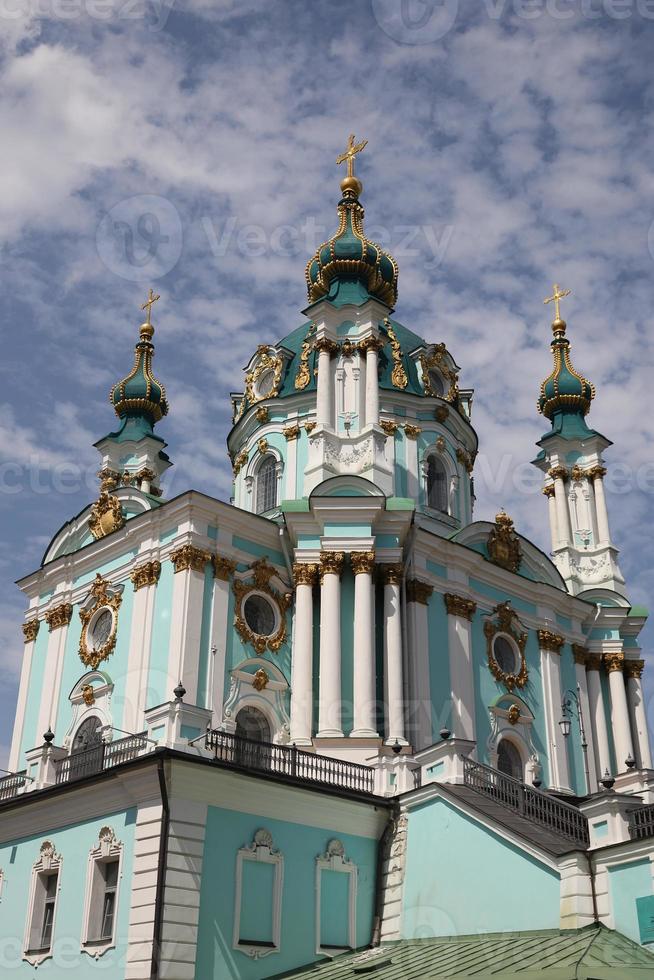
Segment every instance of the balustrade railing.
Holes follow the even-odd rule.
[[[8,775],[0,779],[0,803],[14,798],[25,785],[27,781],[26,776],[26,771]]]
[[[654,805],[645,805],[632,810],[629,815],[629,828],[631,839],[642,839],[654,836]]]
[[[576,808],[490,767],[467,758],[463,760],[464,772],[464,784],[481,794],[485,795],[516,813],[586,848],[590,844],[587,818]]]
[[[208,731],[206,739],[206,747],[214,752],[215,761],[249,770],[268,772],[293,778],[302,781],[370,794],[374,793],[374,770],[370,767],[304,751],[295,747],[253,740],[221,731]]]
[[[56,781],[57,785],[98,773],[135,758],[146,748],[148,743],[146,733],[133,735],[107,743],[100,743],[86,750],[72,754],[56,762]]]

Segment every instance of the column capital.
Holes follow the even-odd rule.
[[[153,560],[137,566],[130,572],[130,578],[133,584],[135,592],[144,587],[156,585],[159,579],[161,571],[161,562],[157,560]]]
[[[380,337],[368,336],[360,341],[357,345],[359,351],[367,353],[369,351],[379,352],[384,347],[384,342]]]
[[[542,494],[549,498],[553,498],[555,495],[555,488],[553,484],[549,484],[542,488]]]
[[[331,356],[337,352],[339,348],[337,343],[329,338],[324,337],[314,342],[314,349],[320,353],[327,353]]]
[[[625,673],[628,678],[641,678],[645,664],[645,661],[641,659],[632,660],[627,658],[624,663],[624,667]]]
[[[36,639],[40,626],[40,621],[37,619],[32,619],[22,624],[22,629],[24,637],[24,643],[32,642]]]
[[[334,574],[340,577],[342,573],[345,559],[345,553],[341,551],[327,551],[320,554],[320,580],[323,581],[326,574]]]
[[[300,427],[298,424],[294,424],[283,429],[283,434],[287,442],[297,439],[300,433]]]
[[[318,570],[318,565],[315,563],[293,563],[293,574],[295,585],[307,585],[312,587],[317,582]]]
[[[575,663],[581,665],[585,666],[588,664],[590,656],[589,652],[582,644],[572,644],[572,650]]]
[[[409,579],[406,584],[407,601],[427,605],[433,592],[433,586],[417,579]]]
[[[69,624],[71,620],[73,608],[71,603],[63,603],[46,612],[45,617],[50,632]]]
[[[560,654],[565,641],[563,636],[546,629],[539,629],[537,632],[539,644],[541,650],[548,651],[556,654]]]
[[[598,654],[589,653],[587,657],[586,666],[587,670],[589,671],[593,670],[598,671],[601,669],[602,663],[602,656]]]
[[[408,423],[404,423],[403,427],[405,434],[408,439],[417,440],[422,431],[420,426]]]
[[[233,560],[221,555],[217,554],[212,557],[212,562],[214,574],[214,578],[223,581],[229,581],[229,579],[236,569],[236,562]]]
[[[389,436],[394,436],[397,431],[399,427],[399,423],[391,420],[386,419],[382,419],[379,424],[383,431]]]
[[[625,658],[624,653],[620,652],[618,653],[608,653],[603,655],[603,660],[607,673],[610,673],[623,670]]]
[[[471,621],[477,608],[476,602],[468,598],[449,593],[445,593],[443,597],[448,615],[452,615],[461,617]]]
[[[566,467],[562,465],[558,465],[553,467],[548,470],[548,474],[553,480],[560,479],[564,480],[564,481],[568,479],[569,473]]]
[[[199,572],[203,572],[206,565],[209,561],[211,557],[209,553],[190,544],[185,544],[173,551],[170,555],[170,559],[174,566],[175,573],[191,569]]]
[[[351,552],[350,559],[354,575],[365,574],[372,574],[375,564],[375,551],[367,551],[363,552]]]
[[[599,463],[585,471],[586,476],[591,479],[603,479],[607,472],[607,468],[600,464]]]
[[[400,563],[392,563],[388,564],[382,564],[379,566],[382,579],[385,585],[395,584],[400,584],[404,573],[404,566]]]

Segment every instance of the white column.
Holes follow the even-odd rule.
[[[324,339],[317,341],[315,346],[319,353],[318,362],[317,395],[317,405],[316,409],[318,426],[333,427],[334,408],[333,379],[332,375],[331,358],[336,346],[331,340]]]
[[[374,570],[375,556],[374,552],[352,552],[351,561],[355,579],[354,611],[353,678],[353,730],[350,737],[377,737],[375,708],[376,700],[376,684],[374,630],[374,596],[372,575]]]
[[[186,690],[185,701],[194,705],[197,699],[202,617],[206,566],[210,558],[209,554],[187,543],[176,550],[170,556],[175,568],[173,589],[167,687],[165,699],[173,700],[173,691],[181,679]]]
[[[365,350],[366,358],[365,408],[365,426],[379,425],[379,390],[378,367],[378,354],[381,344],[380,339],[373,337],[368,337],[359,345],[361,350]]]
[[[227,641],[228,630],[231,631],[232,625],[228,620],[228,614],[230,594],[230,579],[236,569],[236,562],[226,557],[217,554],[213,559],[214,576],[213,602],[211,628],[210,671],[211,678],[208,687],[211,700],[208,706],[212,711],[212,727],[217,728],[222,724],[225,695],[225,676]]]
[[[600,678],[601,656],[590,654],[587,663],[587,680],[592,733],[595,750],[596,769],[599,779],[603,778],[606,772],[612,775],[612,768],[609,748],[608,731]],[[592,789],[597,792],[597,784]]]
[[[538,630],[540,653],[549,766],[550,770],[550,789],[562,792],[571,792],[569,766],[566,743],[559,724],[562,713],[562,695],[560,669],[560,654],[564,642],[564,638],[547,630]]]
[[[42,694],[37,729],[35,735],[35,746],[41,743],[42,736],[50,726],[61,742],[65,732],[57,732],[57,712],[63,662],[70,621],[72,617],[72,607],[68,602],[64,602],[49,610],[45,616],[50,632],[45,656],[46,660],[42,686]],[[84,669],[80,664],[80,674]]]
[[[395,743],[406,744],[404,729],[402,637],[400,590],[403,568],[400,564],[382,566],[384,578],[384,686],[386,713],[386,742],[391,745]]]
[[[434,587],[416,579],[408,580],[406,587],[407,605],[407,624],[409,679],[410,703],[407,716],[408,728],[407,735],[415,751],[433,744],[432,699],[430,672],[428,624],[428,605]]]
[[[343,552],[323,552],[320,557],[321,597],[319,699],[319,726],[318,737],[342,737],[341,716],[341,629],[340,625],[341,607],[341,594],[340,581],[345,557]]]
[[[28,619],[23,625],[24,647],[24,653],[22,662],[20,683],[16,713],[14,722],[12,742],[8,765],[9,770],[13,772],[21,768],[20,751],[23,734],[23,730],[29,687],[32,663],[37,635],[43,624],[31,613],[32,618]],[[31,748],[40,743],[40,737],[35,743]]]
[[[151,651],[152,628],[157,584],[161,570],[161,564],[157,559],[136,566],[130,576],[135,593],[133,603],[127,670],[126,692],[122,720],[118,723],[126,731],[135,733],[143,730],[145,726],[144,714],[148,695],[148,673]]]
[[[567,496],[564,482],[568,475],[567,470],[562,466],[553,467],[548,474],[553,478],[554,482],[555,499],[557,520],[558,542],[558,547],[572,544],[572,535]]]
[[[418,455],[417,440],[421,430],[417,425],[405,425],[404,429],[405,441],[405,462],[407,478],[407,496],[414,500],[419,500],[419,486]]]
[[[310,745],[312,736],[313,688],[313,587],[317,579],[318,566],[314,564],[295,563],[293,567],[296,588],[295,603],[295,619],[291,671],[291,726],[290,735],[291,741],[299,745]]]
[[[471,623],[477,607],[475,601],[450,593],[445,593],[444,598],[448,615],[448,648],[451,696],[452,705],[450,727],[454,737],[475,740],[475,725],[474,708],[475,704],[472,653]]]
[[[287,443],[285,471],[285,481],[284,492],[280,499],[281,502],[282,496],[286,499],[293,500],[298,497],[297,482],[297,454],[298,440],[300,433],[300,427],[295,421],[284,430]]]
[[[588,475],[592,476],[596,510],[599,544],[610,544],[610,534],[606,501],[604,491],[603,478],[606,473],[606,469],[602,466],[598,465],[590,470]]]
[[[651,769],[652,763],[644,698],[641,679],[644,664],[644,660],[625,660],[625,670],[627,677],[627,695],[631,724],[632,736],[638,768]]]
[[[587,753],[589,780],[588,792],[593,793],[597,791],[599,776],[596,766],[596,755],[594,741],[591,710],[588,689],[586,666],[588,659],[588,652],[584,647],[574,644],[572,648],[575,664],[575,674],[578,691],[577,691],[583,716],[585,733],[587,745]]]
[[[625,760],[630,756],[634,757],[626,692],[623,672],[624,660],[624,653],[605,654],[604,659],[609,679],[609,684],[611,707],[611,720],[616,760],[616,766],[618,774],[627,770]]]
[[[557,516],[557,506],[555,496],[555,486],[550,484],[543,489],[543,494],[548,498],[548,513],[551,537],[551,545],[553,552],[559,546],[559,534]]]

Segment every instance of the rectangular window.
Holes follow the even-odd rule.
[[[243,866],[239,943],[274,947],[273,934],[273,896],[275,876],[275,866],[269,863],[259,863],[252,861],[244,861]]]
[[[58,881],[58,871],[51,873],[41,873],[36,876],[33,910],[31,923],[29,947],[32,952],[45,952],[51,949],[52,944]]]
[[[321,876],[320,910],[321,914],[320,932],[321,948],[336,951],[350,948],[350,926],[349,917],[351,876],[340,871],[323,870]]]
[[[116,906],[116,896],[118,881],[119,860],[114,860],[101,865],[101,873],[104,883],[104,889],[102,917],[100,940],[109,940],[113,939],[115,910]]]

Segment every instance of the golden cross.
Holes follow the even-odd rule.
[[[347,161],[347,177],[354,177],[354,164],[355,156],[363,150],[367,144],[367,138],[355,145],[355,134],[349,134],[347,149],[343,153],[338,156],[336,161],[337,165]]]
[[[555,319],[560,320],[560,300],[566,296],[570,295],[571,291],[570,289],[560,290],[559,284],[554,284],[553,289],[553,295],[544,300],[545,306],[551,302],[554,302],[555,306]]]
[[[146,302],[140,307],[144,311],[147,307],[147,318],[146,322],[148,326],[151,326],[151,309],[152,305],[160,299],[160,295],[154,295],[153,289],[150,287],[148,298]]]

